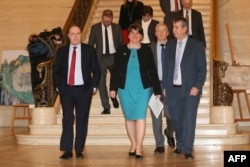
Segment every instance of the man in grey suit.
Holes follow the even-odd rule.
[[[173,33],[176,39],[170,40],[166,45],[166,53],[163,59],[163,80],[162,84],[163,90],[163,94],[167,97],[167,101],[172,119],[175,131],[176,137],[176,148],[173,154],[179,154],[183,153],[186,159],[193,159],[192,148],[194,143],[197,112],[198,106],[202,92],[202,87],[205,81],[207,69],[206,68],[206,59],[205,50],[203,45],[200,41],[190,37],[187,35],[188,27],[188,23],[186,19],[182,17],[178,17],[173,20]]]
[[[101,78],[99,86],[99,91],[102,105],[104,109],[102,113],[103,114],[110,114],[110,108],[108,92],[107,90],[106,83],[107,70],[111,71],[116,53],[119,47],[124,44],[123,41],[121,30],[120,26],[118,24],[112,23],[113,17],[113,13],[111,10],[107,9],[103,11],[102,16],[102,21],[96,24],[94,24],[91,28],[91,30],[88,43],[91,45],[95,45],[97,52],[98,60],[101,70]],[[111,99],[115,108],[119,108],[119,104],[116,98],[112,98],[114,99]]]
[[[165,46],[168,40],[167,39],[169,33],[167,25],[163,23],[159,23],[158,25],[157,23],[155,30],[155,34],[157,38],[157,42],[155,42],[150,45],[149,45],[152,51],[157,69],[159,80],[162,81],[162,54],[166,54],[165,50]],[[153,151],[156,153],[161,153],[165,152],[164,141],[164,137],[162,131],[162,112],[157,119],[152,110],[150,110],[152,119],[153,130],[156,144],[156,149]],[[167,141],[169,146],[173,148],[175,147],[175,141],[173,135],[174,130],[173,127],[172,123],[171,118],[167,104],[165,103],[166,97],[162,95],[162,100],[164,104],[164,112],[166,116],[167,127],[164,131],[164,132],[167,137]]]

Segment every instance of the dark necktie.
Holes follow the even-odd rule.
[[[186,16],[185,17],[188,23],[189,21],[189,13],[187,9],[186,14]]]
[[[110,54],[109,49],[109,45],[108,34],[107,27],[105,27],[105,44],[106,56],[108,56]]]
[[[158,63],[157,65],[158,75],[161,81],[162,79],[162,61],[164,56],[166,53],[165,44],[160,44],[161,48],[161,62],[160,60],[161,63]]]
[[[186,16],[185,17],[187,21],[188,25],[189,28],[189,14],[188,9],[186,12]],[[189,33],[189,29],[188,30],[188,35]]]
[[[78,47],[73,47],[74,49],[72,53],[71,63],[69,77],[69,85],[72,86],[74,85],[75,77],[74,79],[75,73],[75,69],[76,55],[76,48]]]
[[[175,0],[175,12],[179,11],[178,0]]]

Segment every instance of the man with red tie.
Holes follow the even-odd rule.
[[[160,6],[163,12],[165,13],[164,22],[169,28],[170,26],[171,22],[173,18],[173,14],[176,12],[177,12],[182,9],[181,0],[159,0],[160,4]]]
[[[72,158],[73,142],[76,155],[76,158],[84,158],[82,153],[85,145],[88,127],[88,120],[91,101],[92,95],[96,90],[100,80],[100,69],[97,58],[96,52],[93,46],[81,43],[81,31],[79,27],[73,24],[69,29],[68,36],[70,44],[63,46],[58,49],[54,65],[53,72],[53,76],[55,87],[59,94],[61,102],[63,115],[62,124],[62,132],[60,144],[60,150],[65,152],[58,158],[65,159]],[[74,142],[74,132],[73,125],[75,121],[75,140]]]

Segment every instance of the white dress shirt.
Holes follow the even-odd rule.
[[[171,12],[175,12],[175,0],[170,0],[170,10]],[[178,8],[180,11],[181,7],[180,0],[178,0]]]
[[[82,73],[81,56],[81,44],[78,44],[76,49],[76,59],[75,70],[74,79],[75,77],[74,84],[75,86],[80,85],[84,85],[84,81],[82,75],[83,77]],[[72,54],[74,49],[73,47],[75,46],[71,45],[70,46],[69,52],[68,69],[68,84],[69,82],[69,76],[71,64]]]
[[[116,52],[114,45],[113,38],[112,27],[110,24],[107,28],[108,34],[109,48],[110,54],[112,54]],[[106,50],[105,47],[106,49],[105,42],[105,27],[102,23],[102,31],[103,47],[103,54],[107,53],[106,52]]]
[[[150,43],[150,38],[149,40],[148,31],[149,25],[151,22],[151,18],[149,21],[145,22],[142,20],[143,35],[143,40],[140,42],[146,44]]]
[[[189,18],[188,23],[188,35],[192,35],[192,18],[191,20],[192,16],[192,13],[190,8],[188,11]],[[183,9],[183,17],[186,18],[186,11],[188,10]]]

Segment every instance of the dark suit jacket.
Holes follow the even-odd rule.
[[[137,5],[135,6],[134,2],[128,2],[126,7],[125,8],[124,3],[121,5],[120,10],[119,19],[118,23],[121,27],[122,30],[127,29],[128,29],[129,25],[142,18],[142,13],[144,6],[143,2],[137,0]],[[131,20],[130,18],[131,16]]]
[[[199,41],[193,38],[189,37],[186,44],[183,55],[181,63],[182,84],[183,90],[182,95],[189,95],[189,93],[192,87],[195,87],[199,89],[199,92],[202,92],[202,87],[204,82],[206,78],[207,67],[206,66],[206,59],[205,50],[203,44]],[[163,79],[162,86],[163,84],[163,89],[166,89],[168,97],[175,96],[176,96],[173,88],[173,77],[175,65],[175,55],[176,51],[177,39],[173,39],[173,40],[168,41],[166,45],[166,52],[168,54],[164,56],[162,62],[163,60]]]
[[[100,69],[97,58],[95,50],[92,45],[83,44],[82,42],[81,47],[81,53],[82,72],[84,83],[84,85],[91,85],[96,88],[98,86],[100,78]],[[68,70],[69,50],[70,45],[65,45],[67,46],[60,47],[57,52],[56,58],[54,63],[53,76],[55,87],[58,88],[59,92],[63,92],[64,91],[67,84]]]
[[[191,13],[192,19],[191,17],[192,25],[192,34],[193,38],[197,39],[201,41],[203,43],[204,47],[206,47],[206,43],[204,31],[203,22],[201,13],[196,10],[192,9],[191,8],[192,15]],[[181,16],[186,17],[184,16],[183,15],[183,10],[180,11],[175,13],[173,17],[175,18],[179,16]],[[172,33],[172,28],[170,32]]]
[[[157,37],[155,35],[155,29],[156,25],[160,22],[159,21],[152,19],[149,25],[148,30],[148,34],[150,42],[153,43],[151,42],[156,42],[157,41]],[[140,24],[141,26],[142,24],[142,20],[137,20],[136,23]]]
[[[96,45],[96,49],[99,63],[103,53],[103,46],[102,29],[102,22],[100,22],[98,23],[93,25],[91,28],[88,44],[93,45],[95,44]],[[118,24],[112,23],[111,26],[113,38],[114,46],[116,50],[117,51],[120,46],[124,44],[123,38],[122,35],[120,26]]]
[[[160,84],[156,67],[154,62],[154,58],[151,49],[147,46],[142,44],[141,48],[139,49],[138,50],[138,57],[140,68],[140,73],[142,81],[143,87],[146,88],[153,87],[153,91],[155,95],[157,95],[161,94],[161,88]],[[126,80],[127,67],[130,55],[130,51],[127,46],[128,45],[123,45],[119,50],[117,56],[115,57],[115,61],[112,70],[111,75],[110,86],[110,90],[116,90],[117,92],[118,88],[124,89]]]
[[[171,10],[170,0],[159,0],[160,4],[160,6],[162,10],[165,14],[164,18],[164,22],[168,27],[169,28],[170,28],[171,20],[172,22],[173,12],[169,11]],[[182,10],[182,6],[181,4],[181,8]]]
[[[158,69],[157,56],[157,41],[152,43],[148,46],[151,48],[154,58],[154,61],[157,69]]]

